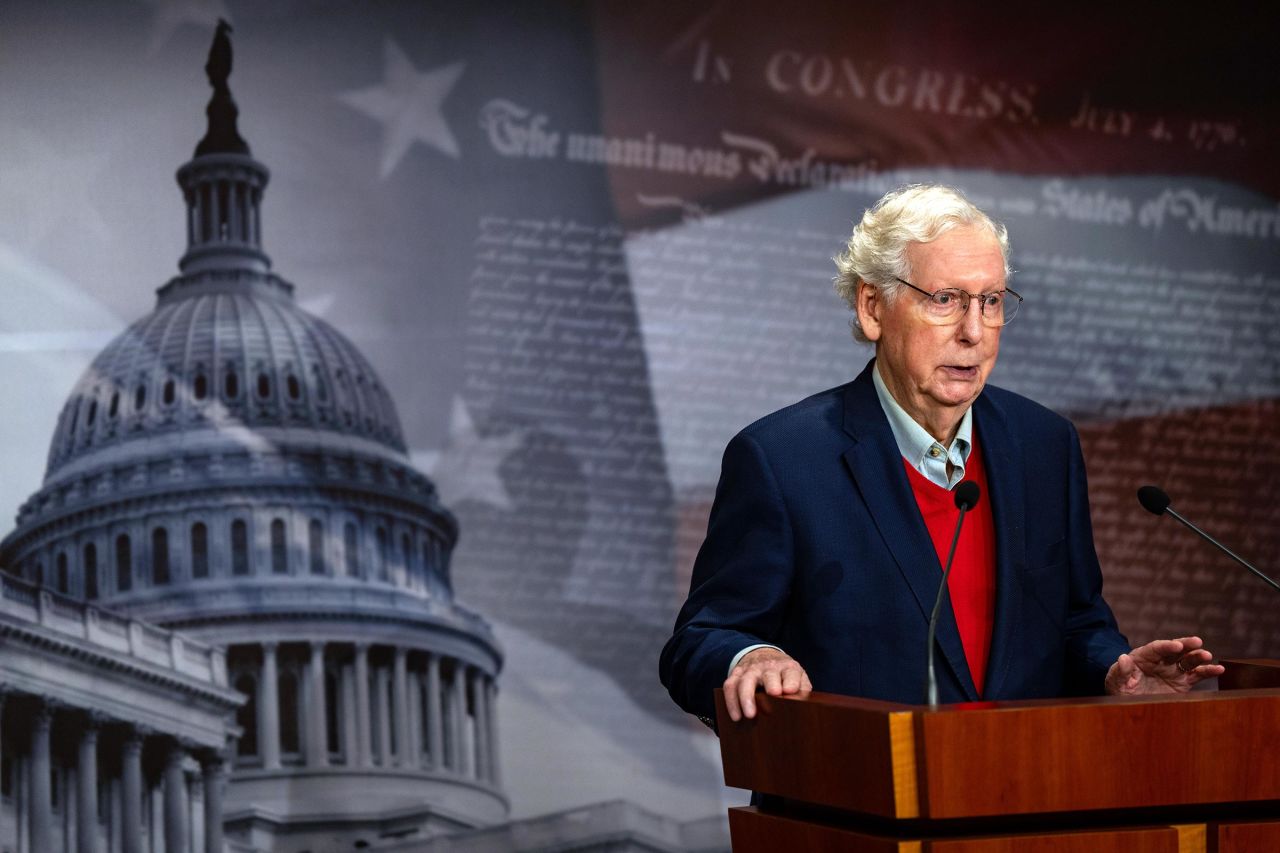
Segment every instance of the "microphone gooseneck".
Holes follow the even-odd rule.
[[[940,611],[966,513],[977,505],[981,492],[979,487],[974,481],[962,481],[954,491],[954,500],[959,512],[952,542],[928,626],[926,657],[926,699],[930,706],[938,706],[938,692],[936,680],[935,655],[935,644],[937,625]]]
[[[1144,508],[1156,515],[1168,514],[1216,547],[1277,591],[1280,591],[1280,584],[1266,575],[1178,513],[1172,508],[1169,496],[1161,489],[1152,485],[1145,485],[1138,490],[1138,500]]]

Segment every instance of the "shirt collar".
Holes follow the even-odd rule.
[[[890,392],[882,379],[877,361],[873,370],[873,383],[882,408],[886,415],[900,453],[915,469],[932,482],[944,488],[952,488],[963,479],[965,466],[972,447],[972,407],[966,409],[958,427],[956,436],[949,449],[933,437],[903,409]],[[946,466],[949,461],[952,467],[951,477],[947,477]]]

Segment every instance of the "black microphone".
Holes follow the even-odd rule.
[[[935,659],[935,642],[938,619],[961,530],[966,512],[976,506],[980,497],[980,488],[975,482],[966,480],[961,482],[954,491],[954,500],[959,513],[952,543],[928,626],[926,680],[926,693],[927,701],[930,706],[938,706],[938,691],[936,682]]]
[[[1145,485],[1138,490],[1138,499],[1142,506],[1150,512],[1158,516],[1167,513],[1225,553],[1273,588],[1280,592],[1280,585],[1179,514],[1170,505],[1170,497],[1157,486]]]

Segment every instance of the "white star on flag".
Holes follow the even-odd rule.
[[[384,47],[384,79],[380,85],[342,93],[337,96],[344,104],[378,121],[383,127],[383,146],[379,177],[384,179],[393,171],[415,141],[421,141],[454,158],[459,156],[458,145],[442,113],[442,104],[463,72],[464,64],[460,62],[425,72],[419,72],[396,43],[388,37]]]
[[[522,444],[525,436],[523,430],[516,430],[501,436],[485,437],[478,434],[471,416],[461,398],[455,396],[452,407],[448,446],[445,450],[417,451],[412,454],[412,462],[431,476],[442,499],[450,505],[469,500],[488,504],[502,510],[509,510],[514,506],[498,469],[511,452]]]

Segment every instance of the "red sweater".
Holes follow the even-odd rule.
[[[967,513],[948,582],[949,596],[970,672],[979,695],[983,690],[994,616],[995,582],[995,533],[986,475],[976,433],[965,468],[965,480],[971,480],[980,487],[982,496],[976,507]],[[951,544],[959,511],[955,506],[953,493],[930,482],[904,458],[903,462],[917,503],[936,550],[940,568],[944,566]]]

